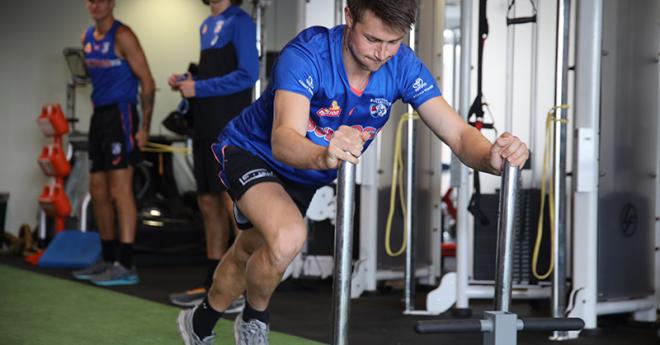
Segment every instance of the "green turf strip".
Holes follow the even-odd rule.
[[[0,344],[18,344],[23,345],[42,344],[57,345],[110,344],[114,345],[125,344],[183,344],[176,327],[176,319],[179,309],[104,289],[14,268],[0,264]],[[270,345],[289,345],[320,344],[313,341],[274,332],[270,332]],[[218,335],[215,345],[233,344],[232,325],[231,321],[221,320],[215,330]]]

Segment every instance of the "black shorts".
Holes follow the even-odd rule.
[[[90,124],[88,141],[88,153],[90,161],[90,172],[96,172],[127,168],[130,165],[138,164],[141,160],[141,155],[136,143],[135,138],[139,124],[139,119],[135,104],[122,103],[96,107],[92,116]]]
[[[298,185],[285,180],[279,176],[271,169],[269,165],[260,158],[240,148],[232,146],[227,146],[222,149],[222,164],[220,176],[228,192],[234,201],[238,201],[244,194],[248,190],[254,185],[265,182],[272,182],[279,183],[290,196],[304,217],[317,188],[306,187]],[[238,209],[235,202],[234,207],[234,217],[240,230],[245,230],[254,227],[250,222]]]
[[[212,151],[212,145],[214,141],[201,139],[193,139],[193,170],[196,183],[196,189],[198,194],[215,193],[220,193],[225,191],[224,184],[220,181],[219,176],[220,167],[217,162]]]

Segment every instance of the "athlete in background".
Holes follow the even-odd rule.
[[[211,0],[203,2],[210,7],[211,15],[204,20],[200,26],[201,49],[197,75],[172,75],[168,81],[169,85],[189,100],[193,124],[193,161],[197,192],[197,200],[202,216],[206,235],[207,269],[206,276],[202,285],[186,291],[169,295],[172,303],[182,306],[193,306],[199,304],[206,295],[212,283],[215,270],[220,260],[227,251],[231,232],[234,227],[231,216],[232,202],[218,178],[219,168],[210,147],[227,123],[252,102],[252,88],[258,77],[258,56],[256,42],[256,28],[250,16],[239,7],[242,1],[238,0]],[[245,301],[241,295],[226,312],[236,312],[241,310]]]
[[[114,18],[115,0],[86,0],[86,6],[94,22],[83,34],[81,39],[85,57],[85,63],[91,78],[93,91],[91,96],[94,109],[89,130],[88,152],[90,161],[90,193],[95,217],[102,243],[102,260],[72,274],[79,279],[87,279],[96,284],[105,286],[137,284],[139,280],[137,272],[133,264],[133,247],[136,229],[136,206],[132,187],[134,165],[141,161],[140,150],[148,140],[155,95],[155,85],[144,53],[136,36],[130,28]],[[141,122],[137,112],[138,96],[138,85],[142,117]],[[115,215],[119,226],[119,243],[115,237]]]

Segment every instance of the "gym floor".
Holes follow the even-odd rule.
[[[481,334],[419,335],[412,330],[416,320],[428,319],[432,317],[402,316],[402,290],[388,289],[352,301],[349,336],[350,344],[412,344],[425,345],[450,344],[454,345],[481,344]],[[331,329],[331,306],[332,280],[302,279],[289,279],[279,287],[273,298],[271,308],[271,330],[329,344]],[[168,293],[189,289],[204,274],[204,265],[191,263],[171,265],[144,264],[139,266],[140,284],[135,286],[102,288],[169,306]],[[658,325],[633,322],[627,316],[609,316],[598,319],[602,328],[597,331],[563,343],[590,345],[628,344],[643,345],[660,343],[655,333]],[[79,282],[71,278],[70,270],[34,268],[16,257],[0,256],[0,264],[90,286],[84,282]],[[513,310],[520,315],[529,316],[547,316],[547,307],[537,306],[533,309],[528,302],[514,301]],[[548,340],[548,333],[519,333],[518,344],[557,344]],[[480,317],[482,311],[490,308],[490,302],[486,301],[473,303],[475,317]],[[423,306],[424,292],[418,292],[418,306]],[[175,330],[174,317],[168,325],[167,333]],[[17,342],[23,344],[37,344],[28,340],[27,332],[25,341]],[[0,344],[5,333],[0,324]],[[2,285],[7,284],[12,285],[12,281],[3,281]],[[235,315],[226,315],[227,319],[232,320]],[[8,299],[12,296],[1,296]]]

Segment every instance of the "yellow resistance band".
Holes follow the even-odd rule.
[[[192,151],[190,148],[184,147],[175,147],[175,146],[156,143],[151,142],[147,142],[144,148],[141,149],[142,152],[170,153],[190,154]]]
[[[558,109],[568,109],[569,105],[562,105],[551,108],[547,114],[546,123],[546,143],[544,151],[542,179],[541,182],[541,194],[540,209],[537,227],[537,233],[532,260],[532,272],[535,278],[539,280],[546,279],[552,272],[554,268],[554,248],[556,244],[554,241],[554,224],[555,220],[554,197],[554,184],[551,180],[549,184],[549,208],[551,248],[551,253],[549,266],[547,272],[541,275],[537,270],[538,259],[543,233],[545,198],[548,170],[552,158],[552,154],[554,146],[554,138],[553,134],[554,124],[558,122],[563,124],[567,123],[567,119],[557,119],[554,115]]]
[[[410,119],[415,120],[420,117],[415,113],[404,113],[399,120],[396,131],[393,163],[392,172],[392,177],[390,197],[390,205],[387,219],[385,235],[385,249],[388,256],[399,256],[405,251],[407,244],[407,228],[404,220],[403,233],[403,238],[401,248],[394,253],[391,248],[391,227],[395,209],[395,205],[397,181],[399,185],[399,198],[401,206],[403,218],[405,219],[408,211],[405,207],[403,181],[403,174],[399,174],[399,170],[403,170],[403,160],[401,152],[401,142],[403,123]]]

